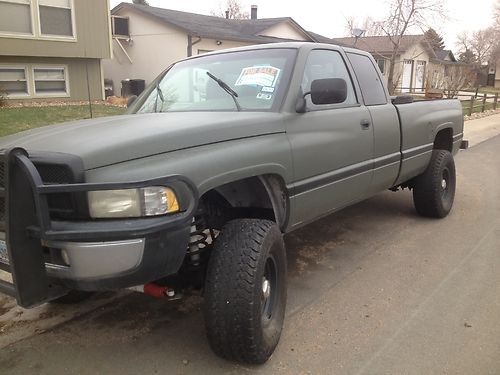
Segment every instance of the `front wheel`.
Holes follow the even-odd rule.
[[[281,232],[275,222],[258,219],[239,219],[228,222],[215,242],[208,266],[205,287],[205,304],[204,309],[205,321],[209,343],[215,353],[224,358],[251,364],[260,364],[266,362],[277,346],[281,334],[284,318],[286,302],[286,277],[287,269],[285,248]]]
[[[446,150],[434,150],[432,154],[431,160],[425,172],[416,178],[413,190],[413,197],[415,208],[420,215],[428,217],[442,218],[448,215],[452,207],[455,195],[456,181],[455,166],[452,154]]]

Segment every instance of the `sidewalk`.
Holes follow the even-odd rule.
[[[464,123],[464,140],[469,140],[469,147],[472,147],[480,143],[496,136],[500,134],[500,114],[497,114],[479,119],[469,120]]]

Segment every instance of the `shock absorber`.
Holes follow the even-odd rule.
[[[206,250],[212,241],[214,237],[211,229],[207,228],[206,220],[202,212],[194,217],[191,226],[191,233],[190,240],[188,248],[188,254],[192,265],[197,266],[200,264],[201,253]]]

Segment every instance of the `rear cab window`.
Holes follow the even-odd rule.
[[[384,87],[380,79],[378,72],[371,59],[367,56],[349,52],[347,54],[348,58],[352,65],[357,79],[360,86],[363,99],[366,106],[380,105],[387,104],[388,101]]]

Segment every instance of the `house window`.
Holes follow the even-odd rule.
[[[74,8],[73,0],[0,0],[0,35],[5,35],[10,37],[50,39],[75,39],[75,33]]]
[[[33,35],[32,21],[31,4],[30,0],[0,0],[0,33],[27,35]]]
[[[381,73],[384,74],[385,74],[385,59],[381,58],[377,59],[376,61]]]
[[[30,65],[22,66],[0,66],[0,90],[7,93],[7,98],[13,99],[31,97],[41,98],[46,97],[69,97],[69,85],[67,67],[63,66]]]
[[[26,70],[24,67],[0,67],[0,91],[6,92],[8,97],[15,97],[28,96],[29,94],[28,84]]]
[[[73,37],[74,34],[73,29],[72,2],[71,0],[38,0],[39,10],[40,34],[46,36],[62,36]]]
[[[129,24],[129,18],[127,17],[112,16],[112,33],[113,37],[123,37],[128,38],[130,37]]]
[[[68,94],[67,76],[65,67],[34,67],[33,72],[34,92],[36,96],[67,96]]]

